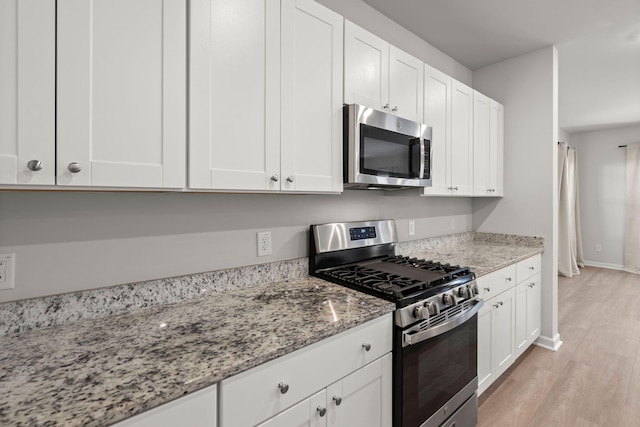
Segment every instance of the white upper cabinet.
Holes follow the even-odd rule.
[[[452,95],[451,140],[451,189],[453,195],[468,196],[473,195],[473,90],[462,83],[452,79]]]
[[[280,118],[279,106],[280,6],[277,1],[233,0],[192,0],[190,12],[190,106],[189,187],[203,189],[265,190],[271,186],[279,186],[279,182],[270,180],[271,174],[279,174]]]
[[[191,4],[189,188],[253,191],[333,192],[342,190],[342,48],[343,21],[339,15],[310,0],[276,2],[269,0],[193,0]]]
[[[345,53],[345,65],[344,104],[361,104],[379,110],[388,110],[389,82],[389,53],[390,47],[389,43],[365,30],[349,21],[345,21],[344,37]]]
[[[423,112],[423,77],[424,63],[420,60],[390,45],[389,88],[389,103],[392,113],[405,118],[418,122],[422,122]]]
[[[432,127],[432,139],[431,143],[432,157],[431,171],[432,179],[432,187],[424,187],[423,194],[434,195],[451,195],[451,166],[451,77],[435,69],[425,65],[424,78],[424,123]]]
[[[349,21],[345,21],[345,70],[344,103],[349,104],[355,103],[368,106],[381,111],[386,111],[411,120],[421,122],[423,114],[423,69],[424,65],[422,61],[404,52],[385,41]]]
[[[489,186],[492,196],[504,196],[503,176],[504,162],[503,158],[504,148],[504,109],[503,105],[493,100],[490,100],[490,127],[489,156]]]
[[[342,191],[342,130],[343,42],[343,17],[312,0],[282,0],[281,85],[281,190],[304,192],[327,191]]]
[[[186,122],[186,3],[182,0],[57,0],[57,184],[76,186],[181,188],[185,182]]]
[[[503,106],[474,90],[474,196],[503,196],[502,174],[503,168],[502,162],[503,154]]]
[[[474,149],[474,195],[479,196],[490,195],[489,171],[491,166],[489,149],[490,143],[490,99],[486,96],[476,91],[473,92],[474,107],[473,111],[474,117],[473,123],[474,135],[473,139]]]
[[[0,5],[0,184],[51,185],[55,183],[55,60],[55,0],[26,1],[22,0],[1,0]]]
[[[424,187],[422,195],[440,195],[473,196],[473,89],[429,67],[429,75],[425,79],[425,109],[424,122],[433,127],[432,187]]]

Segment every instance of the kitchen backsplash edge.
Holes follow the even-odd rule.
[[[9,302],[0,304],[0,336],[17,334],[34,329],[121,314],[130,313],[155,306],[181,302],[215,293],[246,288],[293,278],[302,277],[308,275],[308,258],[298,258],[297,259],[254,265],[133,283],[97,289]]]

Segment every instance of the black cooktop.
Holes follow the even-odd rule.
[[[326,269],[316,273],[320,276],[358,290],[396,302],[400,305],[406,305],[417,299],[426,298],[444,291],[454,286],[473,280],[474,276],[468,267],[463,267],[401,256],[392,256]]]

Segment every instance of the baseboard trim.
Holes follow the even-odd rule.
[[[617,270],[624,270],[624,266],[622,265],[608,263],[604,263],[593,261],[589,261],[585,260],[583,265],[587,266],[603,268]]]
[[[539,336],[533,344],[538,346],[549,350],[556,351],[560,348],[563,343],[560,339],[559,333],[552,338],[547,337],[543,336]]]

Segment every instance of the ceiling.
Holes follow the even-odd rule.
[[[522,0],[363,0],[368,4],[472,70],[554,44],[558,50],[559,78],[559,126],[569,133],[599,129],[610,128],[640,123],[640,0]]]

